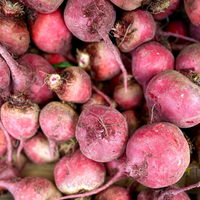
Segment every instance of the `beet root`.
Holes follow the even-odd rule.
[[[75,135],[80,146],[80,149],[85,156],[93,160],[100,162],[108,162],[120,156],[124,152],[125,148],[128,138],[128,126],[125,118],[119,111],[112,107],[105,106],[105,105],[94,104],[87,107],[81,113],[79,117],[76,129]]]
[[[144,125],[137,129],[131,137],[128,142],[126,149],[126,155],[127,157],[125,167],[125,174],[132,177],[137,181],[145,186],[152,188],[160,188],[168,186],[173,184],[177,182],[182,176],[188,166],[190,162],[190,151],[189,146],[182,132],[178,127],[173,124],[166,122],[158,122],[155,123]]]
[[[14,177],[14,178],[7,180],[0,180],[0,186],[6,188],[13,196],[15,200],[27,199],[27,196],[29,200],[42,200],[53,199],[61,197],[62,195],[55,186],[52,182],[47,179],[39,177],[32,177],[18,178]]]
[[[51,90],[55,91],[60,100],[69,102],[78,103],[85,103],[91,97],[92,91],[92,83],[90,77],[85,70],[84,70],[79,67],[72,66],[66,68],[62,71],[60,73],[56,73],[48,75],[47,75],[46,79],[46,83],[49,87]]]
[[[59,160],[61,161],[56,164],[54,172],[54,177],[57,188],[63,193],[66,194],[77,194],[81,192],[94,190],[103,184],[105,180],[106,172],[105,168],[103,163],[99,163],[90,159],[89,159],[83,155],[79,149],[74,152],[75,153],[67,154]]]

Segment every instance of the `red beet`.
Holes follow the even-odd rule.
[[[44,52],[53,53],[59,53],[67,57],[71,50],[71,46],[72,34],[67,27],[64,21],[63,16],[61,9],[62,8],[58,8],[57,10],[53,12],[48,14],[38,13],[34,21],[31,21],[30,24],[29,29],[31,38],[33,42],[38,48]]]
[[[109,49],[104,41],[100,41],[100,42],[87,43],[78,51],[77,58],[80,67],[86,69],[90,75],[92,80],[101,81],[109,80],[112,78],[120,72],[120,67],[113,54],[111,50]],[[115,51],[118,51],[117,47]]]
[[[90,97],[92,92],[92,83],[90,77],[85,70],[84,70],[79,67],[72,66],[66,68],[59,73],[55,73],[53,74],[47,75],[46,79],[46,83],[49,87],[51,90],[55,91],[60,100],[67,101],[75,103],[83,103],[87,101]]]
[[[28,49],[30,41],[29,33],[24,17],[24,11],[22,6],[18,1],[6,0],[5,1],[1,1],[1,5],[0,14],[1,15],[0,22],[0,31],[1,33],[0,38],[0,42],[12,55],[17,56],[24,54]]]
[[[139,9],[135,9],[137,10],[128,11],[124,12],[120,19],[116,22],[115,27],[116,28],[113,28],[115,36],[116,36],[116,42],[118,46],[119,49],[123,52],[129,52],[131,51],[140,45],[148,41],[152,40],[155,35],[156,29],[156,24],[153,17],[152,16],[148,11]]]
[[[18,60],[19,61],[14,60],[12,57],[6,50],[3,46],[0,45],[0,53],[5,60],[9,67],[11,72],[12,80],[12,93],[16,93],[18,92],[25,91],[29,98],[34,102],[41,105],[45,104],[51,100],[55,97],[55,93],[48,88],[44,81],[48,73],[49,74],[54,73],[55,71],[54,67],[48,63],[48,61],[41,56],[31,53],[27,53],[22,55]]]

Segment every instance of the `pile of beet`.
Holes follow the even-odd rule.
[[[122,0],[18,0],[1,0],[0,5],[0,144],[0,195],[9,194],[16,200],[28,199],[33,200],[54,200],[69,199],[100,200],[179,200],[200,199],[200,179],[189,185],[186,179],[183,186],[178,185],[186,173],[190,177],[190,171],[193,167],[198,171],[200,167],[200,34],[200,4],[198,0],[148,0],[144,1]],[[28,163],[33,163],[39,166],[50,164],[55,164],[52,174],[53,180],[38,176],[21,176]],[[196,194],[192,197],[190,191],[196,187]]]

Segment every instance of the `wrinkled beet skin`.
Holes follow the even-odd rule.
[[[168,186],[177,182],[181,178],[184,173],[190,162],[190,152],[188,144],[183,134],[180,129],[176,126],[170,123],[164,122],[151,123],[153,124],[144,125],[137,129],[129,140],[126,149],[126,154],[127,158],[125,168],[125,173],[129,176],[133,177],[137,181],[147,187],[154,188],[159,188]]]
[[[97,105],[92,105],[87,107],[87,109],[83,110],[80,115],[76,129],[75,135],[80,146],[82,153],[89,158],[96,161],[101,162],[108,162],[119,157],[124,152],[125,148],[128,138],[128,126],[126,121],[123,115],[117,110],[111,107],[95,104]]]
[[[50,13],[55,11],[63,2],[63,0],[19,0],[19,2],[32,9],[38,11],[36,12],[45,13]]]
[[[81,153],[80,148],[73,153],[71,154],[66,154],[65,156],[61,158],[59,162],[56,164],[54,172],[54,177],[56,185],[61,192],[65,194],[77,194],[84,191],[90,191],[97,188],[103,184],[105,180],[106,172],[105,168],[103,163],[96,162],[90,159],[89,159]]]
[[[170,122],[176,125],[181,128],[187,128],[192,127],[200,123],[200,103],[199,105],[200,97],[200,88],[189,80],[189,79],[182,74],[174,70],[166,70],[159,73],[153,77],[146,88],[145,97],[150,114],[153,118],[152,119],[153,122],[159,121],[163,121]]]
[[[67,26],[74,36],[75,36],[81,40],[87,42],[96,42],[101,40],[103,38],[99,35],[98,31],[102,30],[104,32],[108,34],[111,29],[113,26],[116,19],[116,14],[114,6],[110,1],[106,0],[100,0],[96,1],[92,0],[68,0],[64,11],[64,19]],[[96,7],[97,5],[100,10],[99,13]],[[94,22],[97,21],[97,23]]]

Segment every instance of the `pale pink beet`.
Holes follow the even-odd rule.
[[[186,13],[189,18],[191,22],[192,23],[197,26],[200,25],[200,2],[197,0],[184,0],[184,5]]]
[[[187,141],[184,136],[182,132],[178,127],[173,124],[166,122],[159,122],[155,123],[144,125],[137,129],[131,137],[128,142],[126,149],[126,154],[127,158],[125,168],[125,173],[129,176],[133,177],[137,181],[145,186],[152,188],[160,188],[168,186],[173,184],[177,182],[183,175],[190,162],[190,150]]]
[[[200,52],[200,44],[198,43],[194,43],[187,46],[180,51],[176,59],[175,69],[180,72],[183,70],[189,70],[200,73],[200,64],[199,66],[200,60],[199,56]]]
[[[40,13],[49,13],[53,12],[59,8],[59,7],[63,2],[63,0],[19,0],[19,2],[26,6],[27,7],[28,7]]]
[[[192,127],[200,123],[200,107],[199,103],[200,99],[200,88],[195,84],[188,78],[182,74],[175,70],[166,70],[159,73],[152,78],[149,83],[146,89],[145,96],[146,101],[149,111],[150,121],[154,122],[159,121],[165,121],[170,122],[182,128],[187,128]]]
[[[114,108],[103,105],[94,104],[89,106],[84,110],[80,114],[77,125],[75,135],[78,142],[81,150],[83,154],[89,158],[98,162],[108,162],[119,157],[124,152],[128,137],[128,128],[127,123],[123,115],[119,111]]]
[[[74,66],[72,66],[66,68],[59,73],[54,73],[46,76],[46,83],[52,91],[56,92],[57,95],[59,99],[63,101],[67,101],[75,103],[83,103],[87,101],[91,97],[92,91],[92,83],[89,75],[82,68]]]
[[[30,160],[34,163],[39,164],[43,164],[55,162],[59,160],[59,155],[58,148],[55,148],[55,152],[53,156],[50,155],[49,144],[49,143],[45,135],[40,131],[38,131],[34,136],[25,141],[24,146],[24,151],[28,158]]]
[[[151,41],[141,45],[132,52],[132,72],[134,77],[143,88],[144,92],[146,89],[147,85],[152,78],[158,73],[162,71],[170,69],[174,69],[175,65],[175,59],[173,55],[169,50],[159,43],[154,41]]]
[[[61,197],[62,195],[55,186],[52,182],[45,178],[37,177],[28,177],[22,178],[14,177],[14,178],[7,180],[0,180],[0,187],[3,187],[7,189],[13,196],[15,200],[18,200],[27,199],[27,196],[29,200],[40,200],[55,199]]]
[[[119,49],[123,52],[129,52],[136,48],[138,46],[148,41],[152,40],[155,35],[156,29],[156,24],[152,14],[145,10],[139,9],[135,9],[137,10],[128,11],[124,12],[124,13],[120,19],[115,23],[115,27],[111,30],[113,30],[116,37],[116,42]]]
[[[99,193],[95,196],[94,200],[109,200],[107,199],[112,200],[131,200],[131,197],[128,192],[127,188],[124,187],[119,185],[113,185],[111,186],[105,190]]]
[[[4,126],[6,130],[10,135],[19,140],[20,140],[20,144],[17,151],[17,155],[19,166],[20,168],[20,161],[19,156],[24,144],[24,141],[28,138],[32,137],[37,131],[39,127],[39,114],[40,110],[39,106],[31,101],[27,97],[24,93],[17,93],[12,95],[11,94],[9,101],[6,102],[2,105],[1,110],[1,119]]]
[[[45,52],[52,53],[59,53],[66,56],[70,53],[71,49],[72,34],[67,27],[65,23],[63,18],[63,14],[61,8],[58,8],[57,10],[48,14],[38,13],[35,19],[29,23],[29,30],[31,38],[34,44],[41,50]]]
[[[92,160],[83,155],[79,149],[77,149],[74,153],[63,156],[56,165],[54,171],[54,177],[57,188],[63,193],[66,194],[76,194],[84,192],[93,190],[97,188],[103,184],[105,180],[106,172],[105,168],[103,163],[100,163]]]
[[[120,67],[113,54],[104,41],[102,40],[103,41],[88,43],[84,44],[84,46],[79,49],[77,53],[77,57],[78,65],[82,68],[86,70],[90,75],[92,80],[101,81],[109,80],[112,78],[120,72]],[[118,51],[117,47],[116,46],[116,51]]]
[[[57,101],[51,101],[42,108],[40,112],[39,119],[40,126],[43,132],[46,136],[49,142],[51,155],[53,156],[54,154],[54,150],[57,146],[59,144],[62,142],[66,141],[75,137],[75,132],[76,126],[78,119],[78,113],[66,103]]]
[[[15,56],[19,56],[25,53],[28,49],[30,41],[29,31],[28,30],[27,25],[25,21],[24,15],[24,11],[22,6],[19,2],[8,0],[4,0],[6,1],[1,1],[1,5],[0,12],[1,16],[0,23],[0,31],[1,33],[0,42],[9,52],[10,53]]]

